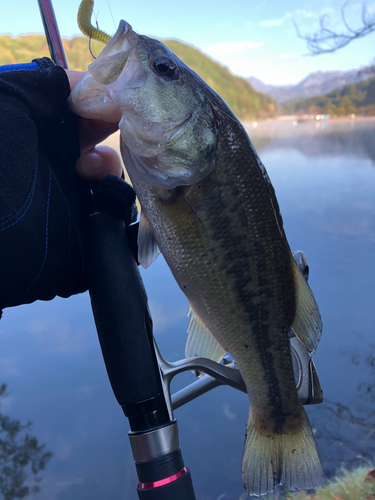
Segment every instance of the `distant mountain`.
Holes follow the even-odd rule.
[[[278,85],[267,84],[263,82],[259,79],[255,77],[250,77],[246,79],[252,86],[256,91],[261,92],[267,95],[272,96],[275,100],[279,104],[283,102],[283,98],[290,90],[294,88],[294,85],[290,84],[291,85],[282,85],[276,86]]]
[[[347,85],[339,89],[336,89],[326,94],[312,97],[308,99],[291,101],[284,104],[283,109],[284,114],[326,114],[339,116],[352,114],[375,115],[375,77],[369,79]]]
[[[365,69],[359,70],[350,70],[345,72],[339,71],[319,71],[310,74],[296,85],[276,85],[266,84],[253,76],[246,79],[258,92],[262,92],[273,97],[278,104],[282,104],[290,100],[301,99],[305,99],[319,95],[328,93],[336,89],[342,88],[346,85],[362,81],[369,78],[369,74]]]
[[[227,103],[238,117],[242,119],[258,119],[270,117],[276,114],[277,106],[273,98],[255,90],[246,79],[234,75],[225,67],[214,61],[194,47],[175,40],[162,40],[166,45],[216,91]],[[28,62],[37,57],[49,56],[45,37],[41,35],[25,35],[14,38],[8,35],[1,35],[0,40],[0,65]],[[93,61],[88,48],[88,38],[81,36],[77,36],[70,39],[63,38],[63,43],[70,69],[79,70],[86,70],[88,65]],[[98,55],[104,46],[96,41],[91,43],[93,54]]]

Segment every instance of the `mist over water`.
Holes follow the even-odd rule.
[[[319,305],[324,325],[322,340],[314,357],[325,398],[332,404],[338,402],[365,417],[373,408],[371,397],[357,387],[365,380],[371,380],[371,368],[364,360],[374,349],[375,250],[375,121],[358,119],[350,121],[293,123],[289,122],[264,122],[244,124],[268,172],[277,195],[291,249],[305,251],[310,265],[310,284]],[[88,293],[65,300],[60,299],[5,310],[0,325],[0,382],[6,382],[10,394],[2,408],[3,412],[23,421],[34,421],[33,433],[54,455],[48,464],[37,500],[137,500],[136,489],[137,480],[127,435],[128,424],[112,393],[105,370],[90,309]],[[248,407],[247,396],[227,387],[221,387],[175,411],[179,427],[181,447],[186,465],[191,469],[197,498],[201,500],[238,500],[243,494],[241,479],[241,461]],[[184,357],[187,321],[187,301],[176,285],[161,255],[148,270],[142,272],[154,321],[155,336],[165,359],[174,360]],[[360,442],[358,431],[334,417],[328,403],[307,409],[317,436],[325,470],[332,470],[344,460],[351,461],[358,453],[330,438],[334,435],[339,438]],[[172,386],[174,391],[195,379],[188,373],[177,377]],[[364,439],[360,444],[364,451],[372,444]]]

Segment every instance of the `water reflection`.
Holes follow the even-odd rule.
[[[291,120],[260,122],[255,128],[251,122],[243,123],[260,155],[265,148],[280,149],[293,149],[299,151],[308,157],[316,158],[316,157],[349,155],[353,157],[370,158],[375,166],[375,143],[374,139],[375,125],[375,119],[355,119],[350,120],[319,122],[309,121],[300,123]]]
[[[356,366],[360,375],[356,393],[349,404],[344,404],[339,397],[334,402],[327,398],[322,406],[311,411],[316,424],[315,435],[317,439],[326,474],[330,476],[334,474],[336,469],[342,466],[349,468],[365,464],[372,465],[375,453],[375,412],[374,408],[375,396],[375,345],[364,341],[349,352],[344,352],[344,356]]]
[[[367,352],[374,328],[375,264],[375,216],[374,121],[354,121],[350,122],[304,123],[261,123],[249,133],[259,152],[275,187],[291,248],[305,250],[310,264],[310,283],[320,307],[324,324],[323,338],[314,357],[326,399],[347,406],[356,418],[363,418],[359,408],[373,408],[373,401],[359,397],[358,387],[369,374],[370,367],[363,362],[356,366],[347,353],[362,349]],[[34,432],[54,455],[48,465],[40,493],[35,495],[35,500],[101,500],[105,498],[136,500],[135,488],[137,481],[127,436],[128,425],[111,392],[95,332],[87,293],[67,300],[57,299],[49,303],[40,303],[4,311],[4,317],[0,322],[0,377],[9,381],[13,394],[7,409],[14,418],[34,421]],[[248,406],[247,396],[227,387],[221,387],[176,411],[184,460],[191,470],[198,500],[238,500],[243,494],[241,479],[241,460]],[[187,323],[187,301],[175,284],[163,259],[159,258],[147,271],[142,271],[155,324],[155,334],[165,359],[174,360],[183,357]],[[359,445],[361,450],[371,452],[370,439],[364,440],[364,434],[350,434],[352,428],[342,420],[342,432],[333,419],[331,409],[322,405],[309,410],[313,425],[322,436],[320,444],[325,468],[330,469],[344,458],[350,461],[355,451],[341,452],[345,448],[327,436],[334,430]],[[173,384],[174,391],[194,379],[188,372],[177,378]]]
[[[51,457],[51,453],[45,450],[45,445],[40,444],[35,436],[31,436],[32,426],[32,422],[22,423],[18,420],[11,418],[3,412],[7,401],[7,388],[6,384],[0,384],[0,438],[0,493],[5,500],[13,500],[23,498],[34,494],[40,491],[40,483],[42,479],[42,472]]]

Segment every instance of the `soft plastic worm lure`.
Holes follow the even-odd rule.
[[[94,0],[82,0],[78,12],[77,19],[79,28],[83,34],[90,38],[106,44],[110,41],[111,37],[103,31],[95,27],[91,24],[91,20],[94,4]]]

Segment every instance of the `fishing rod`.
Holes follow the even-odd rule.
[[[136,490],[140,500],[196,500],[190,472],[184,463],[179,445],[177,423],[173,413],[175,409],[216,387],[224,383],[246,393],[243,380],[232,358],[228,355],[219,363],[204,358],[186,359],[171,363],[164,360],[153,337],[152,322],[148,309],[146,292],[128,239],[124,221],[112,214],[94,212],[83,224],[87,281],[95,323],[109,379],[115,396],[129,422],[130,427],[129,436],[139,482]],[[291,336],[291,348],[294,372],[299,398],[302,404],[316,404],[322,402],[322,393],[314,364],[309,354],[295,336]],[[51,57],[55,64],[67,69],[68,67],[51,0],[38,0]],[[173,377],[186,370],[195,370],[208,374],[171,397],[170,384]],[[302,273],[308,279],[308,266],[304,252],[295,252],[294,257]]]
[[[139,481],[137,491],[140,500],[196,500],[190,472],[184,463],[179,445],[177,423],[166,401],[153,342],[152,322],[147,305],[147,297],[140,274],[126,235],[126,228],[123,220],[107,213],[94,213],[83,223],[86,270],[88,286],[94,318],[106,368],[113,391],[117,400],[129,421],[130,428],[129,437]],[[68,67],[51,0],[38,0],[52,61],[64,68]]]
[[[52,61],[63,68],[68,70],[68,66],[62,42],[54,12],[53,6],[51,0],[38,0],[38,3],[46,37]]]

